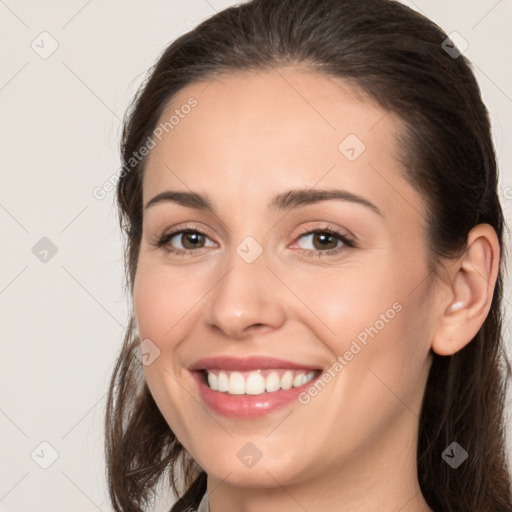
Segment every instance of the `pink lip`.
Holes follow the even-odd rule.
[[[258,395],[230,395],[224,392],[213,391],[205,382],[205,369],[211,370],[216,369],[230,371],[248,371],[260,369],[303,369],[309,371],[320,369],[309,365],[303,365],[289,361],[265,357],[236,358],[232,357],[213,357],[199,360],[189,368],[198,386],[199,394],[206,405],[215,412],[228,417],[250,419],[260,417],[298,401],[299,394],[314,383],[317,377],[304,385],[299,387]]]
[[[197,361],[188,368],[192,371],[196,370],[215,369],[230,371],[251,371],[261,369],[304,369],[309,371],[321,369],[317,366],[305,365],[285,360],[262,356],[257,356],[245,358],[238,358],[230,356],[220,356],[201,359]]]

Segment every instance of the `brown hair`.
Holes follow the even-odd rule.
[[[134,100],[125,123],[122,140],[123,171],[118,182],[117,195],[121,228],[126,236],[125,256],[127,285],[132,293],[142,230],[142,183],[145,159],[132,160],[155,128],[163,110],[177,92],[195,81],[211,79],[222,73],[258,70],[298,63],[327,76],[342,78],[363,91],[384,108],[397,114],[406,124],[401,139],[407,180],[425,197],[429,212],[426,220],[428,257],[437,271],[443,259],[462,254],[469,230],[481,222],[494,227],[503,253],[504,218],[497,193],[497,170],[488,114],[466,57],[445,51],[446,34],[432,22],[394,0],[256,0],[223,10],[173,42],[163,53]],[[417,453],[419,486],[430,507],[438,511],[512,511],[510,476],[507,465],[504,424],[505,389],[511,369],[503,351],[502,331],[503,257],[489,314],[475,338],[464,348],[449,358],[434,354],[420,417]],[[163,418],[148,389],[139,359],[133,354],[140,342],[131,319],[111,381],[106,414],[106,452],[109,492],[115,511],[142,511],[154,494],[155,486],[167,471],[169,484],[181,498],[172,508],[172,512],[184,511],[196,506],[206,489],[206,475],[188,455]],[[470,454],[466,462],[455,470],[442,460],[441,453],[455,440]]]

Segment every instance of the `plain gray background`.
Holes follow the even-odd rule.
[[[103,418],[107,383],[121,343],[128,314],[123,289],[122,246],[111,192],[100,201],[92,193],[119,171],[118,145],[122,115],[146,71],[172,40],[222,8],[236,3],[228,0],[152,0],[144,2],[114,0],[32,1],[0,0],[0,130],[1,152],[0,225],[3,249],[0,270],[0,298],[2,355],[0,361],[0,447],[2,454],[0,481],[0,511],[52,512],[111,511],[105,491],[103,451]],[[509,61],[511,42],[512,0],[417,0],[404,2],[438,23],[448,33],[456,31],[469,43],[465,53],[472,61],[491,115],[501,173],[500,190],[508,222],[512,220],[512,131],[512,74]],[[510,287],[507,283],[507,308],[512,302]]]

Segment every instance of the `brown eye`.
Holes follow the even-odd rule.
[[[203,247],[205,243],[205,236],[202,234],[195,231],[185,231],[172,238],[181,238],[182,249],[194,249]]]
[[[203,233],[197,230],[186,229],[184,230],[175,231],[165,235],[156,243],[157,247],[161,247],[171,252],[179,254],[190,253],[194,252],[194,250],[201,249],[205,247],[214,247],[215,243],[211,241],[209,237]]]
[[[341,235],[323,231],[316,231],[307,233],[299,237],[299,241],[303,241],[298,245],[307,250],[315,250],[319,251],[332,250],[338,248],[341,241],[342,243]]]
[[[334,235],[327,233],[314,233],[312,241],[315,248],[320,250],[327,249],[333,249],[337,247],[339,241]]]

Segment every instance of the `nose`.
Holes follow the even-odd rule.
[[[256,332],[272,331],[281,327],[285,321],[286,315],[286,296],[274,274],[267,267],[263,254],[254,262],[248,263],[235,252],[229,262],[226,273],[214,287],[208,296],[208,301],[205,306],[205,313],[206,321],[209,327],[221,332],[224,336],[233,339],[242,339]]]

